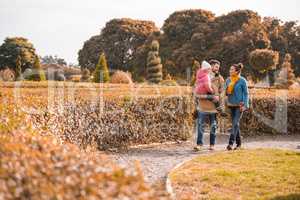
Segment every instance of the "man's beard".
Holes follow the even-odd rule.
[[[213,71],[213,73],[215,76],[216,77],[220,76],[219,75],[219,71]]]

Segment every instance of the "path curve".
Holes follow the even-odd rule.
[[[194,142],[190,141],[185,142],[172,144],[150,145],[149,146],[130,148],[127,152],[108,153],[112,158],[118,164],[125,168],[134,169],[134,165],[135,161],[139,161],[143,170],[146,181],[151,184],[156,184],[154,183],[165,181],[168,174],[176,165],[183,162],[191,159],[199,155],[212,153],[208,149],[207,145],[204,148],[201,152],[194,152],[193,149]],[[295,135],[291,136],[265,136],[246,138],[243,141],[243,148],[275,148],[296,150],[300,151],[299,147],[300,143],[300,135]],[[227,145],[228,135],[219,135],[217,139],[216,151],[223,151]],[[208,144],[209,135],[205,135],[205,145]]]

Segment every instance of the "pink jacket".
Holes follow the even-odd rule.
[[[207,70],[205,70],[199,69],[196,74],[196,83],[195,90],[196,94],[206,94],[210,93],[213,94],[214,92],[211,86],[211,81]]]

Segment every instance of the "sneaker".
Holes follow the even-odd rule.
[[[241,150],[243,148],[241,146],[237,146],[233,149],[236,150]]]
[[[232,145],[229,145],[225,148],[229,151],[233,150],[233,149]]]
[[[201,145],[196,145],[194,148],[195,151],[201,151],[203,146]]]
[[[211,151],[215,150],[215,149],[214,145],[210,145],[209,150]]]

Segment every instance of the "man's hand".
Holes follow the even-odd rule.
[[[217,102],[220,101],[220,97],[215,95],[213,97],[213,101]]]

